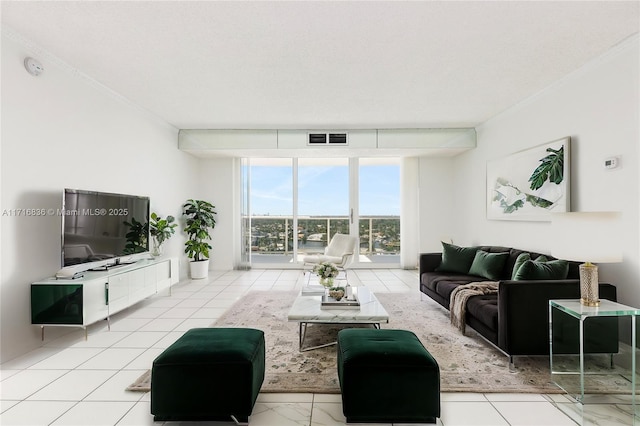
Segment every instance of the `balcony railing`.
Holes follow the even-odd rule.
[[[253,253],[289,255],[293,253],[293,243],[294,233],[292,217],[278,216],[252,216],[251,221],[251,249]],[[360,255],[397,255],[400,251],[400,216],[366,216],[359,218]],[[349,234],[349,218],[345,216],[319,216],[298,218],[297,236],[298,254],[322,252],[335,233]]]

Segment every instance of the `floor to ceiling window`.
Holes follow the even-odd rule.
[[[298,158],[297,202],[298,252],[301,255],[312,253],[322,252],[335,233],[349,234],[349,162],[347,158]]]
[[[398,265],[400,260],[400,162],[398,158],[361,158],[357,160],[359,164],[358,183],[359,188],[358,195],[359,230],[360,244],[360,263],[371,262]]]
[[[285,264],[293,262],[293,159],[268,158],[264,159],[252,158],[247,162],[250,172],[248,196],[249,200],[251,254],[250,260],[252,265],[256,263],[265,264]]]
[[[400,249],[400,161],[395,158],[251,158],[246,161],[249,217],[245,222],[249,223],[251,252],[250,260],[252,267],[300,267],[303,256],[310,253],[321,253],[334,235],[338,233],[358,235],[360,242],[360,252],[354,267],[398,266]]]

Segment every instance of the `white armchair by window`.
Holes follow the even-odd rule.
[[[325,249],[324,254],[312,255],[305,256],[303,259],[303,269],[310,265],[312,267],[317,264],[325,262],[331,262],[346,273],[346,269],[353,261],[354,256],[357,252],[357,237],[347,235],[338,233],[334,235],[329,244]]]

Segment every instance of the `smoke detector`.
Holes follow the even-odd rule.
[[[25,58],[24,63],[25,68],[30,74],[34,76],[38,76],[42,73],[44,69],[41,63],[35,59],[30,57],[26,57],[28,58]]]

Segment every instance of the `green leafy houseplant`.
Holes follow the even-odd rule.
[[[170,238],[175,233],[175,229],[178,225],[173,216],[169,215],[164,219],[160,216],[153,212],[150,217],[149,230],[154,241],[154,245],[152,254],[156,256],[160,254],[160,248],[164,242]]]
[[[196,262],[209,259],[209,250],[212,248],[207,241],[211,239],[209,232],[215,228],[216,221],[215,216],[215,206],[206,201],[190,199],[183,205],[183,213],[186,219],[184,231],[188,234],[188,239],[185,243],[185,253]]]
[[[127,241],[123,252],[126,254],[131,254],[140,253],[146,251],[148,235],[149,233],[149,223],[143,223],[138,221],[134,218],[131,218],[131,222],[124,221],[123,223],[130,229],[125,236]]]

